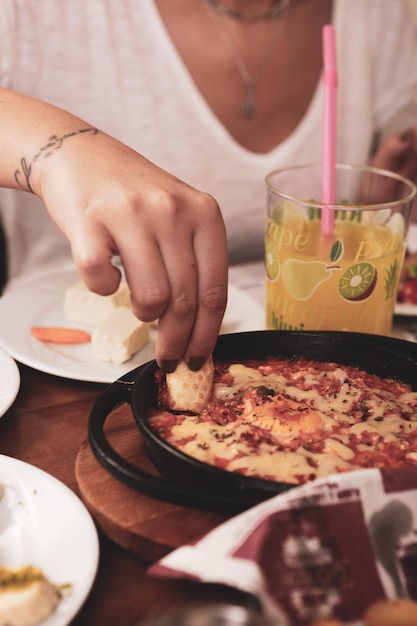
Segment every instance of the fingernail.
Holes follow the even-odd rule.
[[[161,362],[161,369],[165,374],[169,374],[173,373],[176,369],[178,364],[178,360],[165,360]]]
[[[188,364],[188,368],[192,371],[196,371],[200,370],[203,365],[204,365],[206,358],[204,357],[193,357],[189,359]]]

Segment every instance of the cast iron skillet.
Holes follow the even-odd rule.
[[[154,376],[157,366],[154,360],[125,375],[109,386],[93,407],[89,421],[89,438],[92,449],[100,464],[120,481],[137,490],[155,498],[186,506],[213,511],[235,513],[293,487],[294,485],[248,477],[211,466],[186,455],[172,446],[151,428],[146,417],[149,408],[156,405],[156,387]],[[411,342],[360,333],[281,331],[259,331],[219,336],[213,358],[241,360],[247,358],[262,359],[269,356],[280,356],[284,358],[303,356],[310,359],[355,365],[383,377],[392,377],[411,385],[417,391],[417,345]],[[136,423],[141,432],[152,460],[162,477],[155,476],[138,468],[119,455],[108,442],[104,433],[104,424],[111,411],[122,403],[129,403]]]

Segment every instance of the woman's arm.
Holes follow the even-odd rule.
[[[156,359],[165,371],[172,371],[182,358],[197,370],[213,350],[226,304],[227,290],[227,248],[225,228],[220,209],[214,198],[189,186],[162,170],[128,147],[85,122],[55,106],[0,88],[0,186],[26,190],[39,196],[44,202],[51,217],[70,241],[73,258],[82,278],[91,290],[106,296],[115,291],[120,281],[120,273],[111,262],[114,255],[120,255],[132,295],[132,309],[144,322],[159,318]]]

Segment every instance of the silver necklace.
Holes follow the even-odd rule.
[[[231,54],[235,64],[244,84],[245,90],[244,100],[241,109],[242,116],[247,119],[251,119],[255,113],[255,100],[257,84],[263,72],[267,66],[272,56],[276,44],[284,29],[285,23],[284,19],[277,22],[277,27],[263,56],[258,67],[254,73],[250,73],[244,60],[237,48],[231,36],[223,27],[221,23],[221,18],[216,20],[219,16],[209,10],[213,6],[213,2],[209,0],[202,0],[211,18],[216,25],[224,42]],[[285,0],[285,7],[289,5],[291,0]]]
[[[254,22],[265,21],[273,18],[285,9],[291,0],[278,0],[272,4],[269,10],[264,13],[255,15],[241,13],[226,6],[217,0],[204,0],[205,3],[218,13],[233,19],[246,22]]]

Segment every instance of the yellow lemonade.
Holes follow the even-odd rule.
[[[332,235],[322,235],[320,211],[312,208],[306,215],[298,206],[287,201],[283,201],[275,206],[267,220],[265,244],[265,259],[267,283],[266,325],[268,329],[285,330],[340,330],[390,335],[397,289],[405,252],[405,225],[403,215],[386,210],[374,211],[348,209],[336,211]]]

